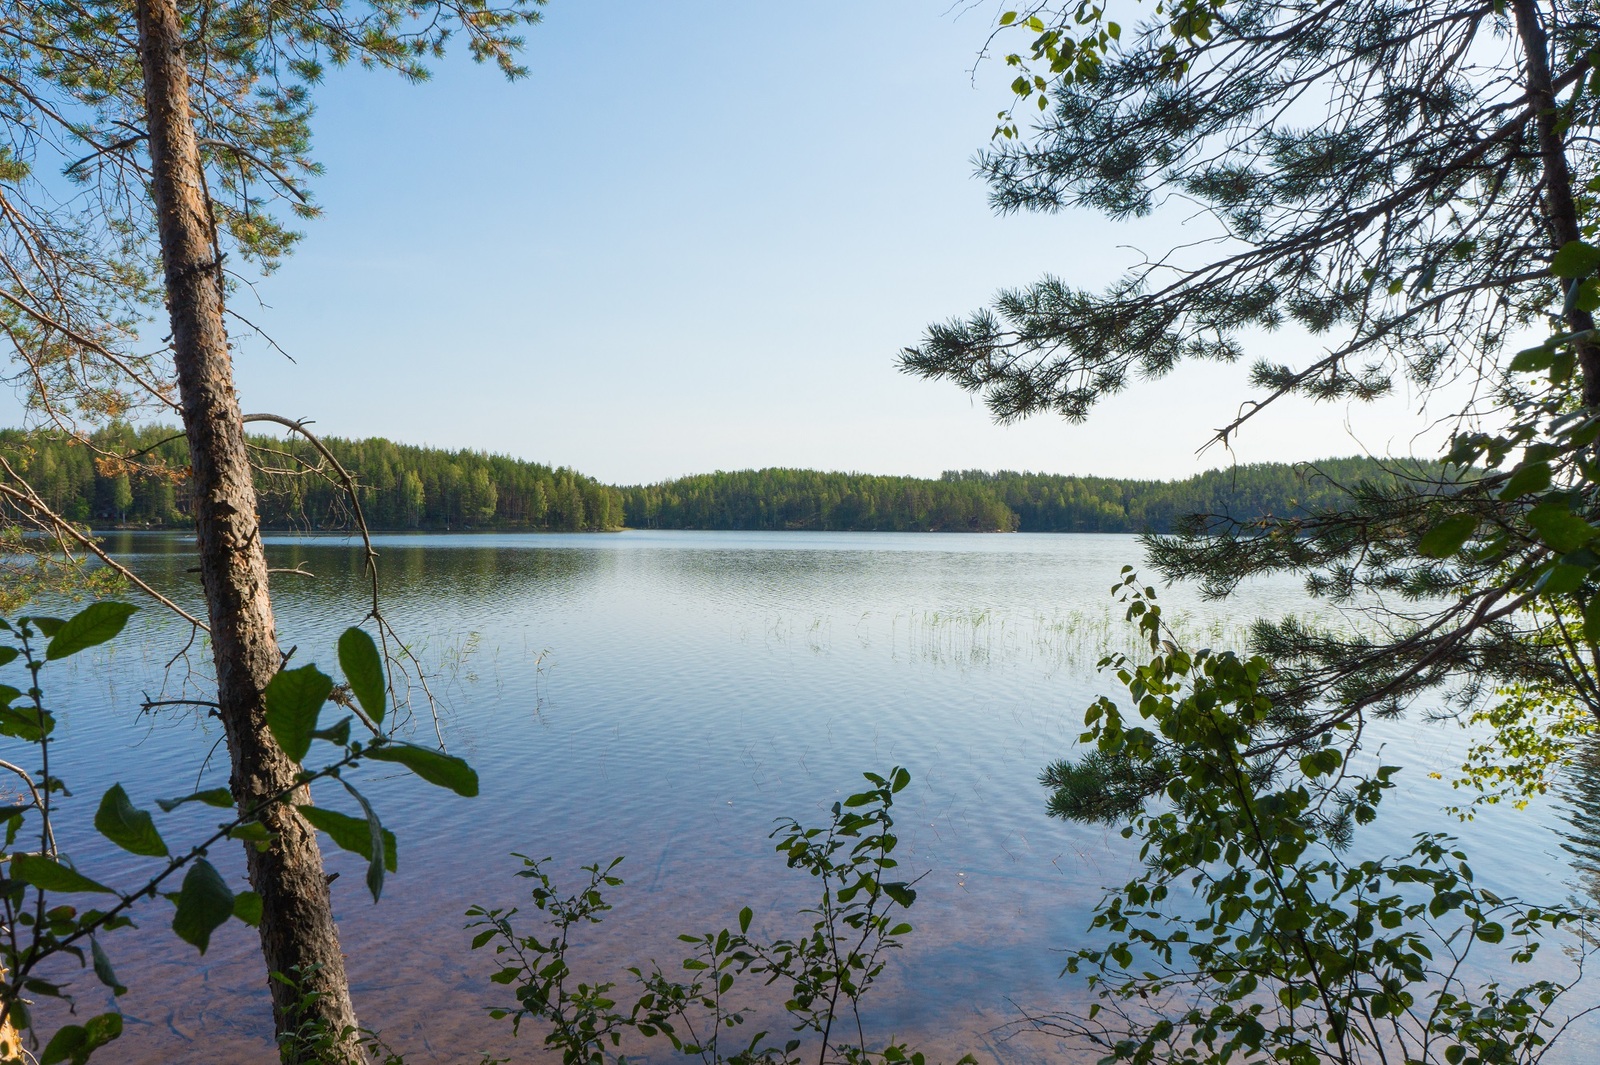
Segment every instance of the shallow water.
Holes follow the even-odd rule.
[[[483,796],[465,801],[407,778],[363,769],[358,780],[400,841],[400,869],[374,907],[356,861],[333,852],[335,902],[361,1016],[415,1062],[476,1061],[479,1049],[539,1058],[536,1037],[516,1042],[480,1008],[505,999],[486,980],[492,960],[470,953],[461,912],[470,904],[514,905],[526,898],[512,852],[555,856],[559,871],[624,854],[624,886],[588,957],[607,975],[650,956],[675,962],[673,934],[723,928],[749,903],[759,932],[792,933],[812,888],[772,853],[767,837],[777,817],[824,825],[830,804],[856,788],[862,771],[907,765],[915,779],[895,808],[906,868],[925,875],[911,918],[918,928],[882,980],[870,1022],[951,1060],[966,1051],[1011,1062],[1055,1057],[1057,1047],[1003,1037],[996,1027],[1073,1002],[1075,985],[1060,980],[1061,950],[1080,942],[1099,889],[1133,873],[1132,851],[1114,832],[1046,818],[1038,770],[1071,750],[1087,702],[1115,685],[1093,669],[1104,648],[1127,640],[1108,590],[1139,549],[1131,536],[627,533],[606,535],[428,535],[379,537],[386,612],[430,669],[446,740],[481,772]],[[197,773],[221,733],[203,717],[179,710],[139,716],[139,697],[204,696],[205,650],[153,607],[102,655],[61,671],[49,689],[64,718],[54,765],[75,789],[82,822],[105,787],[120,779],[137,804],[226,782],[219,756]],[[128,1062],[271,1062],[269,1008],[252,930],[226,925],[203,960],[165,931],[166,914],[152,909],[145,929],[118,933],[106,943],[124,983],[128,1031],[107,1059]],[[344,539],[269,537],[271,565],[315,573],[273,577],[281,643],[332,671],[334,637],[366,612],[359,549]],[[1551,900],[1585,889],[1575,861],[1570,812],[1554,800],[1520,813],[1497,809],[1464,830],[1482,881],[1498,891]],[[1426,772],[1452,770],[1464,741],[1456,728],[1399,723],[1377,738],[1403,751],[1403,785],[1379,824],[1375,845],[1402,851],[1413,832],[1453,826],[1440,809],[1454,797]],[[1251,616],[1317,612],[1293,580],[1253,583],[1229,604],[1204,604],[1184,588],[1161,593],[1181,631],[1203,645],[1234,642]],[[180,536],[118,534],[112,548],[158,589],[199,609],[190,548]],[[143,862],[82,836],[62,840],[84,870],[102,879],[132,879]],[[161,824],[170,841],[209,821],[193,806]],[[434,723],[419,703],[409,727],[426,743]],[[101,991],[84,980],[82,1011],[101,1009]],[[243,863],[231,848],[216,860],[235,877]],[[345,809],[350,800],[327,792],[318,800]]]

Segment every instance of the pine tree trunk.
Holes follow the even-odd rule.
[[[1582,238],[1564,142],[1562,119],[1559,115],[1550,64],[1547,34],[1536,0],[1514,0],[1512,6],[1524,56],[1524,74],[1528,99],[1539,109],[1534,123],[1544,180],[1544,201],[1552,254],[1568,243]],[[1575,345],[1581,370],[1583,404],[1589,407],[1600,406],[1600,345],[1590,338]],[[1563,317],[1571,332],[1586,332],[1595,329],[1594,316],[1569,301]]]
[[[231,791],[242,810],[293,785],[297,767],[274,742],[264,724],[263,689],[281,665],[241,412],[235,392],[225,323],[222,273],[191,109],[189,76],[177,0],[137,0],[139,42],[144,74],[150,158],[177,377],[192,466],[192,504],[217,677],[217,699],[232,761]],[[290,806],[278,805],[261,817],[276,839],[264,853],[246,844],[249,880],[262,899],[260,938],[268,972],[295,975],[300,990],[270,979],[278,1034],[320,1021],[333,1033],[353,1033],[356,1024],[316,834]],[[285,1061],[329,1061],[329,1052],[286,1046]],[[347,1036],[337,1035],[333,1061],[363,1060]]]

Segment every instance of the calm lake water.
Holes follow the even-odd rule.
[[[1037,775],[1044,764],[1071,751],[1087,703],[1115,685],[1093,668],[1105,645],[1126,646],[1125,628],[1108,593],[1123,563],[1139,561],[1131,536],[627,533],[607,535],[400,535],[379,537],[387,613],[430,669],[448,744],[481,772],[482,797],[465,801],[406,777],[363,769],[358,779],[399,841],[400,868],[374,907],[356,861],[330,852],[340,924],[361,1017],[416,1062],[477,1061],[479,1050],[542,1059],[536,1035],[516,1042],[480,1008],[507,998],[486,981],[492,959],[470,953],[462,913],[470,904],[514,905],[527,900],[513,852],[552,857],[570,882],[578,865],[623,854],[626,883],[587,956],[603,978],[652,956],[675,968],[674,934],[732,926],[742,905],[754,908],[756,932],[795,933],[812,886],[771,852],[767,836],[778,817],[825,825],[830,804],[856,789],[862,771],[908,766],[914,782],[895,807],[905,867],[924,876],[910,919],[918,926],[876,990],[870,1022],[950,1060],[969,1050],[986,1061],[1062,1060],[1054,1046],[995,1030],[1021,1014],[1075,1003],[1076,984],[1059,979],[1063,949],[1079,943],[1100,888],[1131,876],[1134,854],[1115,832],[1047,819]],[[153,606],[99,657],[57,669],[49,690],[64,719],[52,762],[77,793],[65,816],[86,823],[104,787],[120,779],[138,805],[227,781],[216,726],[186,711],[138,715],[140,697],[204,696],[207,655]],[[268,1004],[253,931],[230,922],[202,960],[165,930],[168,912],[152,906],[143,929],[114,934],[106,944],[125,984],[126,1034],[107,1059],[123,1062],[272,1062]],[[1593,853],[1600,787],[1578,778],[1568,795],[1522,812],[1496,810],[1464,829],[1481,881],[1501,892],[1554,901],[1589,890],[1579,853]],[[273,577],[281,642],[332,673],[334,638],[365,613],[359,550],[345,539],[269,537],[271,564],[315,573]],[[1411,833],[1454,825],[1440,809],[1457,797],[1426,773],[1454,769],[1465,739],[1456,727],[1402,722],[1377,737],[1405,767],[1402,786],[1368,840],[1374,849],[1405,850]],[[1182,631],[1211,646],[1235,641],[1251,616],[1316,612],[1294,580],[1255,583],[1229,604],[1205,604],[1181,587],[1162,594]],[[121,533],[109,541],[125,562],[165,593],[200,610],[190,546],[181,536]],[[62,843],[91,876],[131,881],[143,863],[81,834]],[[161,822],[170,841],[204,829],[208,812],[191,807]],[[81,982],[83,1012],[104,1008],[91,977]],[[420,708],[410,727],[426,743],[434,725]],[[230,846],[217,862],[237,878],[243,862]],[[318,801],[348,809],[349,799],[328,791]]]

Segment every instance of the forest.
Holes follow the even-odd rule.
[[[654,529],[991,532],[1169,532],[1185,514],[1214,514],[1245,521],[1337,505],[1357,482],[1393,479],[1393,466],[1367,458],[1330,459],[1309,466],[1277,463],[1243,465],[1170,481],[1016,472],[948,471],[937,479],[775,468],[694,475],[652,485],[613,487],[571,470],[503,456],[399,444],[380,438],[353,440],[330,437],[322,442],[359,485],[365,519],[374,530],[456,530],[605,531],[624,527]],[[134,527],[178,527],[190,524],[186,443],[169,427],[112,424],[90,437],[91,447],[60,434],[0,429],[0,454],[56,514],[81,523]],[[253,436],[262,524],[275,529],[344,529],[353,521],[344,495],[308,441]]]
[[[331,437],[321,441],[360,486],[362,507],[370,528],[387,530],[520,529],[543,531],[591,531],[619,528],[623,520],[621,492],[571,470],[471,451],[455,451],[399,444],[380,438],[349,440]],[[150,527],[189,525],[188,452],[185,440],[170,427],[114,424],[90,436],[92,448],[59,434],[0,429],[0,452],[16,475],[32,486],[54,512],[79,523]],[[330,529],[350,527],[352,516],[341,487],[327,475],[310,443],[257,435],[252,438],[261,522],[271,528]]]
[[[1397,472],[1391,465],[1367,458],[1345,458],[1304,465],[1277,463],[1242,465],[1172,481],[1143,480],[1021,472],[947,471],[937,480],[786,469],[726,472],[687,477],[655,485],[623,488],[627,525],[636,528],[871,531],[1170,532],[1178,519],[1191,514],[1213,514],[1248,521],[1337,505],[1361,481],[1389,482]]]
[[[1099,1062],[1103,1065],[1551,1065],[1588,1059],[1599,1042],[1595,792],[1600,738],[1600,6],[1587,0],[1189,0],[903,5],[868,23],[854,5],[768,6],[578,4],[533,0],[8,0],[0,9],[0,324],[18,416],[56,431],[0,432],[0,770],[0,1064],[124,1063],[347,1065],[498,1062],[880,1065]],[[1102,470],[1130,431],[1153,443],[1145,470],[1181,476],[1210,445],[1224,469],[1168,482],[969,469],[976,410],[996,421],[1110,419],[1117,435],[1008,464]],[[534,419],[571,461],[631,481],[740,461],[779,442],[801,463],[892,469],[909,441],[935,478],[764,468],[626,486],[498,454],[315,436],[276,403],[372,429],[523,451]],[[1149,532],[1145,537],[413,536],[383,554],[262,531],[350,529],[393,530],[752,529]],[[1235,445],[1274,457],[1325,453],[1361,436],[1427,446],[1431,461],[1227,465]],[[639,901],[599,936],[628,852]],[[888,364],[964,405],[881,388]],[[757,851],[813,886],[801,899],[754,867]],[[530,91],[481,90],[450,52]],[[867,1019],[861,998],[881,975],[890,1006]],[[186,530],[98,544],[107,528]],[[970,177],[1004,225],[979,225]],[[322,249],[269,280],[314,232]]]

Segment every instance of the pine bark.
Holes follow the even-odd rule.
[[[223,274],[190,102],[190,79],[177,0],[136,0],[140,54],[144,74],[149,156],[182,417],[190,450],[195,527],[217,679],[217,700],[232,762],[231,788],[241,810],[247,811],[293,785],[299,768],[276,745],[264,723],[264,688],[281,666],[241,410],[236,396],[224,312]],[[321,1021],[324,1032],[354,1033],[356,1025],[320,852],[312,828],[289,805],[275,804],[260,817],[276,838],[264,852],[245,844],[249,881],[262,900],[260,939],[268,972],[294,976],[299,989],[269,978],[278,1035]],[[329,1050],[297,1047],[285,1042],[285,1061],[329,1061]],[[335,1035],[334,1062],[365,1059],[347,1036]]]
[[[1544,200],[1553,253],[1569,243],[1582,238],[1567,158],[1561,118],[1558,110],[1550,64],[1548,38],[1536,0],[1513,0],[1512,6],[1518,34],[1523,47],[1526,88],[1530,100],[1537,109],[1535,125],[1539,154],[1544,177]],[[1586,338],[1575,345],[1582,374],[1583,404],[1588,407],[1600,406],[1600,344]],[[1572,305],[1569,299],[1564,317],[1571,332],[1591,332],[1596,326],[1591,313]]]

